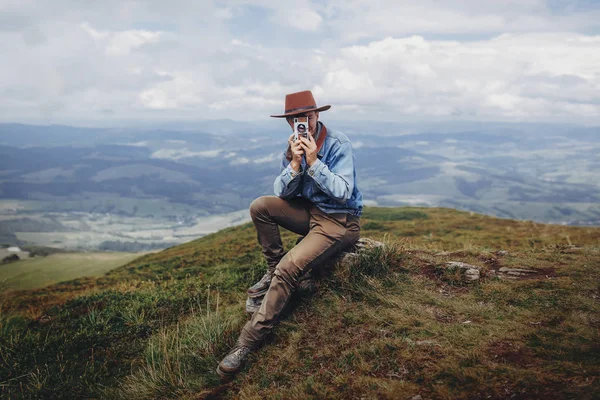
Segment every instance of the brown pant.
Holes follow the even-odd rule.
[[[301,197],[285,200],[275,196],[262,196],[253,201],[250,207],[250,213],[256,228],[258,240],[269,269],[274,270],[274,277],[258,311],[257,310],[243,328],[238,341],[242,345],[256,348],[277,323],[279,316],[297,287],[299,278],[313,268],[358,240],[360,236],[360,217],[345,213],[328,214],[320,210],[311,202]],[[299,243],[285,254],[280,236],[279,225],[304,237]]]

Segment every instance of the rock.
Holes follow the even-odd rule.
[[[576,253],[584,250],[585,248],[581,246],[571,245],[569,245],[569,246],[561,251],[563,253]]]
[[[410,398],[412,399],[409,400],[422,400],[422,396],[420,395],[416,395]]]
[[[464,272],[465,280],[467,283],[471,283],[479,280],[480,278],[480,271],[477,269],[469,269]]]
[[[518,268],[500,267],[497,276],[502,279],[509,279],[514,280],[520,277],[529,276],[533,274],[537,274],[539,271],[528,269]]]
[[[1,263],[8,263],[18,261],[20,260],[20,257],[16,254],[12,254],[7,256],[2,259]]]
[[[365,249],[369,249],[377,247],[384,247],[384,243],[368,238],[361,238],[352,246],[353,248],[353,252],[361,251],[361,250]]]
[[[463,281],[467,283],[472,283],[478,281],[480,278],[480,268],[481,267],[461,262],[454,261],[450,261],[445,264],[448,270],[459,269]]]
[[[537,272],[538,271],[519,268],[500,267],[499,272],[510,275],[521,276],[521,275],[536,274]]]
[[[340,260],[342,263],[349,262],[354,258],[358,257],[358,253],[366,249],[370,249],[374,248],[385,247],[384,243],[368,238],[360,238],[354,245],[350,246],[347,250],[342,252],[340,256]]]
[[[450,261],[446,263],[447,268],[448,267],[455,267],[463,269],[467,268],[472,269],[478,269],[481,267],[470,264],[469,264],[462,262],[454,261]]]
[[[508,251],[503,250],[499,250],[493,253],[499,256],[504,256],[508,255]]]
[[[50,322],[52,318],[48,315],[44,314],[46,315],[41,316],[37,321],[40,323],[38,324],[44,325]]]
[[[357,257],[358,257],[358,254],[353,252],[343,252],[340,256],[340,261],[341,263],[345,263],[350,262]]]

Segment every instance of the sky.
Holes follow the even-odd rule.
[[[335,119],[399,121],[416,120],[461,120],[600,124],[600,0],[565,1],[561,0],[423,0],[419,1],[387,0],[298,0],[256,1],[152,0],[54,1],[0,0],[0,121],[30,123],[97,124],[118,124],[127,121],[186,121],[221,119],[263,121],[283,111],[285,94],[309,89],[319,105],[332,104],[327,116]]]

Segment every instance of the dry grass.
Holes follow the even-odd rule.
[[[575,257],[569,254],[554,255],[557,265],[566,264],[567,259],[577,263],[557,269],[557,276],[515,281],[503,281],[492,276],[473,286],[451,286],[444,280],[417,273],[411,266],[425,265],[436,258],[432,253],[426,257],[406,256],[404,270],[392,266],[389,270],[361,281],[348,281],[344,273],[341,286],[330,280],[315,298],[300,306],[283,324],[270,343],[262,349],[256,360],[239,379],[239,383],[228,393],[230,398],[290,398],[410,398],[418,393],[424,398],[456,399],[481,398],[501,399],[510,398],[594,398],[599,388],[600,368],[598,283],[600,279],[600,255],[597,249],[587,248]],[[511,257],[512,262],[539,264],[539,255],[548,255],[543,252],[521,252]]]
[[[186,244],[144,256],[99,278],[85,278],[32,291],[18,292],[3,300],[3,312],[0,318],[0,395],[4,398],[294,398],[410,398],[418,393],[424,398],[454,399],[559,398],[592,399],[600,390],[600,267],[600,229],[567,227],[497,219],[453,210],[404,208],[386,209],[366,208],[362,236],[385,239],[386,249],[367,251],[350,264],[324,267],[316,294],[297,294],[268,343],[252,356],[249,364],[232,383],[221,384],[213,371],[244,323],[244,290],[261,276],[265,268],[251,223],[227,229]],[[481,267],[482,281],[466,286],[441,267],[448,261],[462,261]],[[497,271],[503,266],[533,269],[539,273],[526,279],[501,280]],[[292,247],[297,236],[283,230],[284,246]]]

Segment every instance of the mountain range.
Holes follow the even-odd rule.
[[[73,239],[75,232],[92,232],[86,241],[99,245],[105,241],[139,242],[149,246],[181,242],[208,232],[197,231],[207,218],[219,215],[228,216],[213,231],[232,223],[248,220],[247,209],[253,198],[273,193],[273,180],[280,170],[281,156],[287,145],[288,128],[280,123],[264,124],[224,120],[173,127],[88,128],[51,125],[0,124],[0,217],[4,222],[0,233],[4,241],[31,242],[62,247],[82,247]],[[357,182],[366,204],[384,206],[408,205],[449,207],[507,218],[576,225],[599,225],[600,218],[600,131],[593,127],[533,124],[482,123],[440,124],[403,124],[368,122],[323,122],[342,131],[351,139],[356,156]]]

